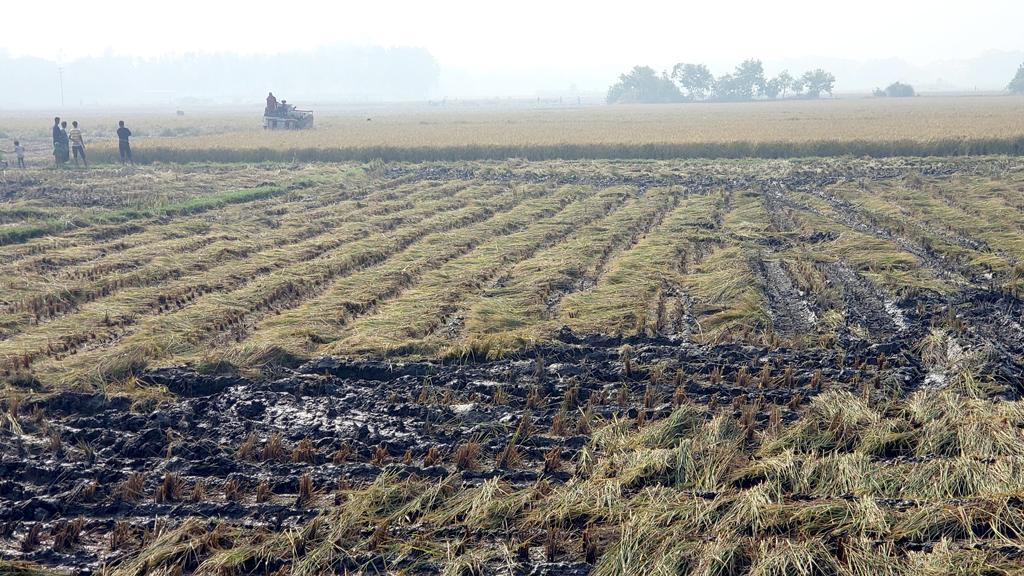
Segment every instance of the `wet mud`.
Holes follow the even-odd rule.
[[[852,323],[862,326],[871,326],[878,337],[885,338],[893,338],[906,328],[906,322],[901,311],[894,303],[887,301],[885,296],[875,285],[842,262],[820,265],[829,284],[840,289],[844,303],[843,311],[848,324]]]
[[[193,518],[216,518],[276,531],[308,521],[340,488],[365,485],[383,473],[439,479],[457,473],[468,486],[496,477],[523,487],[541,478],[556,485],[570,480],[569,472],[545,470],[545,453],[557,445],[568,462],[590,441],[580,418],[663,418],[681,401],[715,405],[727,410],[743,406],[778,407],[784,419],[793,419],[803,404],[822,390],[838,387],[903,395],[926,385],[928,371],[914,345],[938,322],[956,318],[957,337],[964,347],[988,351],[984,374],[1001,383],[1005,397],[1019,397],[1024,353],[1024,302],[1008,294],[978,290],[948,298],[917,296],[892,303],[902,317],[895,319],[879,296],[842,265],[827,269],[831,279],[842,282],[851,314],[878,338],[864,341],[848,333],[831,347],[794,349],[736,344],[700,345],[680,342],[675,338],[621,338],[576,335],[564,328],[556,343],[498,361],[464,363],[359,361],[325,358],[263,377],[200,374],[185,366],[143,373],[143,382],[165,388],[174,398],[158,405],[96,393],[68,392],[32,397],[20,405],[17,429],[0,428],[0,544],[3,556],[84,574],[117,563],[159,528]],[[525,419],[532,433],[521,444],[521,463],[508,469],[495,466],[495,457]],[[457,465],[454,453],[466,442],[479,442],[482,454],[475,466]],[[570,563],[559,569],[539,564],[529,569],[550,574],[586,574],[588,567]],[[302,499],[299,485],[311,480],[319,499]]]
[[[804,296],[793,284],[788,274],[778,261],[757,259],[751,262],[751,266],[759,280],[768,305],[774,331],[781,336],[791,339],[814,333],[816,318]]]

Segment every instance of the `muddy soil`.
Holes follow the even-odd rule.
[[[883,339],[893,338],[907,327],[903,314],[893,302],[887,301],[885,295],[872,283],[843,262],[819,265],[830,286],[838,287],[841,291],[844,304],[843,311],[847,321],[846,327],[853,324],[871,328],[873,337]]]
[[[772,260],[752,259],[751,266],[759,280],[766,298],[773,328],[776,333],[788,339],[794,339],[815,333],[816,317],[803,295],[793,284],[789,276],[780,263]]]
[[[589,440],[582,414],[598,419],[621,415],[654,419],[667,415],[680,400],[711,404],[738,413],[749,403],[761,407],[759,418],[767,420],[767,409],[776,404],[786,419],[793,419],[803,403],[823,389],[838,387],[881,394],[905,394],[924,385],[927,371],[913,347],[937,321],[957,317],[964,346],[989,349],[987,375],[1005,384],[1004,395],[1017,398],[1024,366],[1024,301],[1005,294],[975,290],[949,299],[921,296],[893,303],[901,312],[899,321],[885,310],[887,305],[838,266],[829,275],[845,284],[849,306],[877,338],[868,342],[847,334],[833,347],[794,350],[735,344],[694,345],[667,338],[619,338],[577,335],[565,329],[555,344],[500,361],[458,364],[355,361],[326,358],[261,378],[200,374],[185,366],[144,373],[143,381],[169,390],[175,398],[158,406],[96,393],[66,392],[28,399],[20,407],[18,431],[0,431],[0,552],[5,558],[22,559],[83,574],[119,561],[160,525],[174,525],[189,517],[216,518],[277,530],[306,521],[331,502],[336,489],[367,484],[383,472],[431,479],[458,473],[469,486],[495,476],[523,486],[542,477],[555,484],[568,481],[576,454]],[[495,458],[527,414],[532,434],[522,445],[522,462],[511,469],[496,468]],[[479,440],[483,454],[474,465],[457,467],[453,455],[460,444]],[[544,472],[544,455],[557,444],[567,465],[557,472]],[[586,573],[588,567],[573,563],[559,568],[537,564],[528,570],[554,574]],[[297,497],[302,478],[311,479],[318,497],[303,501]],[[74,539],[56,538],[70,526],[76,527]],[[126,539],[114,544],[110,538],[117,531]]]

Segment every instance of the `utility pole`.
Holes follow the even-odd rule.
[[[60,100],[60,105],[63,110],[65,104],[64,101],[63,78],[63,50],[58,48],[56,61],[58,68],[58,85]]]

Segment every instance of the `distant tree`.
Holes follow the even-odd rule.
[[[1008,90],[1016,94],[1024,94],[1024,63],[1019,68],[1014,78],[1008,86]]]
[[[737,66],[733,73],[724,75],[715,80],[713,93],[714,99],[722,101],[747,101],[764,93],[766,83],[761,60],[747,60]]]
[[[834,87],[835,79],[834,75],[821,69],[814,69],[816,70],[806,72],[801,78],[801,85],[806,91],[806,97],[815,99],[820,97],[821,93],[827,93],[831,95]]]
[[[884,90],[880,89],[876,89],[873,93],[875,97],[912,97],[916,95],[915,89],[911,85],[902,83],[897,81],[885,88]]]
[[[629,72],[620,76],[619,82],[610,87],[606,99],[608,103],[648,103],[677,102],[682,100],[682,95],[676,85],[666,74],[658,75],[654,69],[646,66],[636,66]]]
[[[794,81],[794,79],[788,70],[784,70],[778,74],[774,80],[780,85],[781,97],[786,98],[787,94],[792,88]]]
[[[806,87],[806,84],[804,76],[794,78],[790,86],[794,96],[801,97]]]
[[[739,83],[732,74],[726,74],[716,78],[713,86],[712,99],[720,101],[737,101],[745,99],[742,88]]]
[[[785,97],[791,87],[793,80],[792,76],[787,71],[783,71],[777,76],[767,81],[764,85],[763,94],[770,99],[775,99],[779,97]]]
[[[707,66],[702,64],[693,64],[679,63],[674,66],[672,73],[672,77],[681,87],[685,98],[691,100],[705,100],[711,93],[715,82],[715,78]]]
[[[763,95],[765,89],[766,81],[762,61],[750,59],[745,61],[738,66],[736,70],[735,75],[745,86],[749,86],[749,91],[752,97]]]

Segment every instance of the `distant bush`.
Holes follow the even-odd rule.
[[[1007,87],[1012,93],[1019,94],[1024,94],[1024,63],[1019,68],[1014,78]]]
[[[875,89],[873,93],[877,97],[911,97],[916,96],[916,92],[912,85],[902,83],[897,81],[885,88],[884,90],[880,89]]]
[[[658,75],[653,68],[645,66],[635,66],[629,73],[620,75],[619,82],[610,87],[607,96],[607,102],[611,104],[618,103],[655,103],[678,102],[683,100],[682,93],[672,80],[666,74]]]

